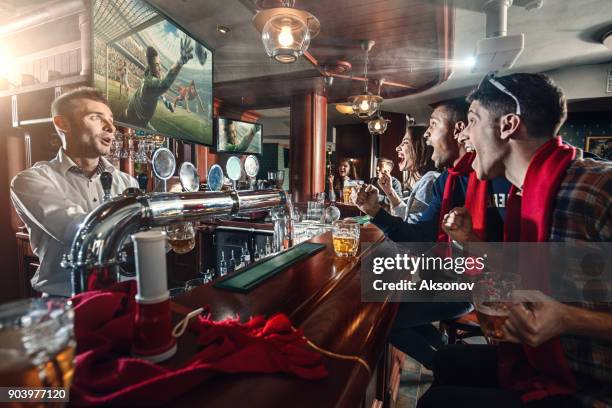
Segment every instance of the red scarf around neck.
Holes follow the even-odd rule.
[[[531,160],[525,176],[522,196],[517,195],[517,190],[513,185],[508,200],[504,236],[505,242],[545,242],[549,239],[556,196],[567,169],[575,157],[576,151],[572,146],[564,145],[560,137],[555,137],[540,147]],[[501,343],[499,351],[499,375],[502,386],[521,392],[523,402],[541,399],[553,395],[572,394],[575,390],[575,380],[566,360],[559,338],[554,338],[537,347],[505,343]],[[545,289],[549,287],[549,269],[546,260],[542,260],[541,265],[532,265],[520,268],[523,282],[529,282]]]
[[[440,212],[439,219],[439,226],[437,242],[449,242],[449,237],[441,228],[444,216],[453,209],[453,197],[458,178],[462,176],[468,176],[468,182],[464,207],[468,209],[472,217],[473,231],[480,238],[485,240],[487,199],[487,181],[478,179],[472,168],[472,163],[475,157],[475,153],[470,152],[463,155],[455,166],[448,169],[448,176],[446,180]]]

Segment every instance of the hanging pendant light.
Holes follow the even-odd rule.
[[[282,7],[267,9],[258,12],[253,19],[253,23],[256,29],[261,33],[264,46],[267,54],[272,58],[281,63],[293,63],[308,49],[311,39],[318,35],[320,28],[320,24],[317,18],[310,13],[306,11],[293,8],[294,0],[282,0]]]
[[[374,115],[379,109],[380,105],[383,101],[383,98],[368,92],[368,78],[367,78],[369,58],[369,52],[375,44],[375,42],[371,40],[362,42],[362,48],[366,54],[364,69],[364,90],[363,94],[349,97],[348,100],[353,109],[354,115],[361,119],[368,119]]]
[[[378,115],[376,118],[372,119],[368,122],[368,129],[372,135],[373,134],[380,135],[384,133],[387,129],[388,125],[391,121],[382,117],[379,110]]]

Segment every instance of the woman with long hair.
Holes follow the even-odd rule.
[[[379,179],[378,186],[386,193],[390,200],[392,213],[407,222],[415,222],[426,209],[431,198],[433,185],[440,173],[436,171],[434,163],[431,159],[433,148],[425,143],[423,136],[426,130],[425,126],[418,125],[408,127],[400,144],[396,148],[399,161],[399,169],[404,172],[404,181],[403,186],[407,193],[403,199],[393,189],[390,177],[385,175]]]
[[[327,181],[326,190],[329,201],[335,201],[342,200],[344,184],[349,181],[357,179],[356,168],[350,159],[343,159],[338,162],[337,175],[330,174]]]

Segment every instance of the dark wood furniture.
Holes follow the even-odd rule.
[[[191,406],[224,407],[235,406],[264,407],[288,406],[297,407],[368,407],[377,406],[391,395],[390,370],[393,362],[387,351],[386,337],[397,312],[397,304],[361,302],[361,283],[360,274],[361,258],[383,239],[382,233],[374,227],[363,227],[360,252],[356,258],[339,258],[334,255],[330,233],[315,237],[313,241],[327,244],[326,249],[286,269],[247,294],[239,294],[214,288],[210,283],[175,299],[173,309],[179,316],[199,307],[209,304],[214,320],[238,315],[243,319],[260,314],[268,316],[279,312],[287,314],[295,325],[303,329],[305,336],[321,348],[335,353],[356,356],[367,362],[371,372],[355,361],[324,357],[324,363],[330,375],[319,381],[307,381],[284,375],[256,375],[252,374],[220,375],[175,401],[176,406]],[[197,349],[195,334],[188,331],[179,341],[179,352],[167,365],[174,366],[186,361]]]

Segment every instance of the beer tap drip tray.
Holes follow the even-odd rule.
[[[254,264],[236,273],[218,280],[213,286],[217,288],[242,293],[247,293],[266,280],[284,270],[295,263],[315,254],[326,247],[327,245],[308,242],[305,242],[293,247],[282,253]]]

